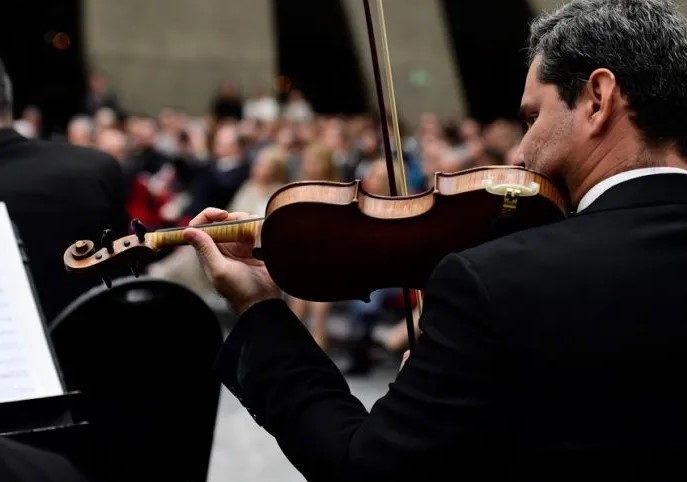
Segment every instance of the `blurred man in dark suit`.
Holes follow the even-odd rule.
[[[112,157],[98,151],[64,144],[25,138],[12,129],[12,86],[4,67],[0,62],[0,200],[6,204],[11,218],[24,242],[42,310],[49,323],[70,302],[96,282],[93,278],[73,276],[65,271],[62,259],[64,251],[69,245],[79,239],[91,239],[98,242],[103,229],[110,228],[123,235],[126,229],[127,217],[124,206],[123,180],[120,166]]]

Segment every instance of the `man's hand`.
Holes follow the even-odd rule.
[[[253,242],[236,242],[216,244],[208,234],[198,229],[193,229],[192,226],[211,223],[247,219],[251,217],[246,213],[231,213],[215,208],[206,208],[189,223],[190,227],[183,232],[184,239],[196,249],[206,274],[220,294],[226,298],[237,315],[241,314],[251,306],[260,301],[281,297],[281,292],[269,275],[265,267],[264,263],[252,257]]]

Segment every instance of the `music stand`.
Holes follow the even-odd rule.
[[[62,455],[87,474],[91,457],[88,440],[89,426],[82,405],[82,397],[79,391],[66,392],[63,376],[50,339],[47,335],[47,326],[38,299],[37,294],[29,266],[28,257],[19,233],[15,225],[11,223],[13,232],[32,294],[36,304],[39,319],[62,390],[60,394],[35,398],[20,399],[0,403],[0,436],[8,438]],[[0,202],[0,207],[4,212],[4,206]]]

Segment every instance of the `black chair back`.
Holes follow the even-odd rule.
[[[84,395],[94,440],[94,451],[97,459],[88,464],[95,468],[94,480],[113,481],[157,480],[186,482],[206,480],[218,405],[220,385],[211,368],[223,338],[216,316],[202,299],[185,287],[168,281],[146,278],[116,280],[111,289],[97,287],[78,298],[64,310],[51,326],[51,336],[68,390],[81,390]]]

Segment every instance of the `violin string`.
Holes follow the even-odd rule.
[[[190,227],[197,228],[202,228],[222,226],[243,224],[256,222],[257,221],[261,221],[265,218],[261,217],[257,218],[253,218],[240,220],[227,221],[214,223],[210,223],[192,226],[170,228],[160,229],[153,231],[159,233],[170,233],[184,230]]]

